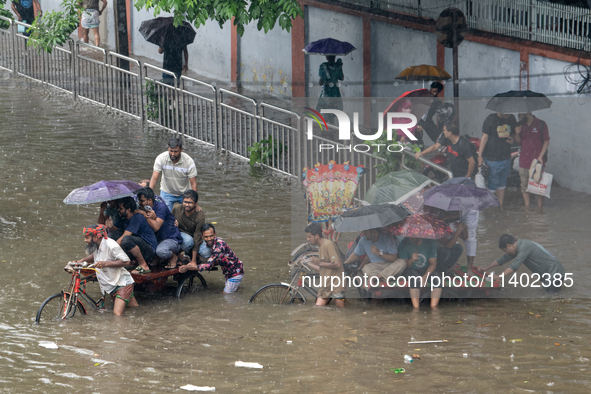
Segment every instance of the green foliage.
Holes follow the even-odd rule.
[[[393,171],[397,171],[401,169],[403,155],[404,157],[404,164],[409,168],[416,171],[421,171],[422,166],[420,162],[400,152],[390,152],[384,147],[392,144],[385,137],[374,141],[366,141],[365,144],[374,145],[382,144],[378,152],[377,148],[374,149],[373,156],[385,159],[386,161],[374,166],[378,169],[377,177],[381,177],[387,175]],[[420,152],[421,148],[416,144],[408,145],[405,146],[415,152]]]
[[[172,13],[174,17],[175,26],[180,25],[185,20],[191,22],[197,28],[202,25],[208,20],[215,21],[222,27],[228,21],[234,17],[233,23],[236,27],[238,35],[243,36],[245,25],[251,22],[255,22],[258,30],[263,30],[266,34],[278,24],[280,28],[289,32],[292,26],[292,20],[305,15],[297,0],[253,0],[249,2],[241,0],[136,0],[134,6],[138,9],[154,10],[154,16],[159,15],[162,11]]]
[[[14,19],[12,14],[9,10],[4,8],[4,0],[0,0],[0,16],[10,19]],[[0,29],[8,29],[9,27],[9,22],[3,21],[5,20],[0,20]]]
[[[157,94],[156,85],[152,80],[146,80],[144,87],[144,91],[147,99],[146,102],[146,115],[149,120],[153,120],[158,119],[159,115],[160,99]]]
[[[77,4],[76,0],[63,0],[61,7],[61,11],[54,11],[43,13],[42,17],[36,19],[29,30],[31,34],[28,43],[29,46],[51,53],[54,46],[61,46],[69,39],[72,32],[78,27],[79,21],[79,15],[82,10],[81,6]]]
[[[242,0],[135,0],[136,9],[153,10],[155,17],[164,11],[173,14],[175,26],[179,26],[185,20],[191,23],[197,28],[206,23],[207,20],[216,21],[220,27],[234,18],[233,22],[239,35],[243,35],[247,24],[255,22],[258,30],[263,30],[266,34],[278,24],[280,28],[289,32],[292,26],[292,19],[305,16],[297,0],[253,0],[249,2]],[[78,26],[82,7],[77,4],[77,0],[63,0],[60,11],[54,11],[46,13],[35,21],[30,29],[31,35],[29,45],[41,50],[51,53],[53,46],[61,46],[68,40],[71,34]]]
[[[177,115],[177,110],[171,97],[162,91],[159,92],[159,88],[157,84],[150,80],[146,80],[144,87],[144,90],[146,98],[146,115],[148,120],[157,121],[161,122],[161,124],[167,127],[172,127],[174,120]],[[161,117],[161,111],[163,112]]]
[[[288,148],[271,137],[270,139],[265,139],[255,143],[246,150],[250,153],[250,165],[254,166],[258,163],[274,166],[277,166],[279,161],[283,154],[287,154]],[[273,155],[275,156],[273,163]]]

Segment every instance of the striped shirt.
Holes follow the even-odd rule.
[[[160,188],[160,190],[173,195],[182,196],[187,191],[191,189],[191,187],[189,179],[197,176],[197,170],[193,160],[187,153],[181,153],[178,163],[173,163],[169,155],[168,150],[159,155],[156,159],[154,165],[154,171],[162,173]]]

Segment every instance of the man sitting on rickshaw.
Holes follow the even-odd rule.
[[[388,234],[381,233],[381,229],[377,228],[364,231],[364,235],[360,239],[353,253],[347,259],[344,263],[345,265],[356,261],[361,256],[365,255],[366,257],[360,267],[367,276],[376,276],[383,280],[400,275],[406,268],[406,264],[404,260],[398,258],[398,254],[396,240]]]
[[[243,263],[237,257],[230,247],[220,238],[216,237],[215,229],[212,224],[207,223],[201,227],[202,236],[207,245],[211,250],[212,254],[205,264],[190,263],[186,265],[182,265],[179,269],[179,273],[184,273],[190,270],[194,270],[201,271],[210,269],[215,265],[220,265],[226,278],[226,283],[223,292],[227,294],[235,292],[239,287],[244,275]]]
[[[151,272],[147,262],[153,260],[158,243],[154,232],[147,222],[144,216],[136,209],[137,205],[132,197],[125,197],[119,201],[119,214],[121,218],[127,220],[127,225],[120,221],[116,222],[115,225],[118,229],[123,230],[123,234],[117,239],[117,242],[127,254],[127,255],[136,259],[139,265],[136,267],[136,271],[141,274],[145,274]]]
[[[175,219],[165,203],[156,202],[153,190],[148,187],[141,189],[137,192],[138,202],[143,210],[137,211],[144,216],[148,224],[155,232],[158,243],[155,252],[161,261],[168,262],[168,264],[165,268],[171,269],[176,268],[177,264],[178,254],[183,241],[179,229],[175,225]]]
[[[172,213],[175,218],[175,224],[179,229],[183,240],[181,248],[185,253],[185,255],[191,257],[191,263],[197,264],[198,255],[208,259],[211,255],[211,251],[203,240],[201,232],[201,228],[205,223],[205,216],[202,210],[197,211],[198,193],[193,190],[188,190],[183,195],[183,200],[182,204],[175,204],[173,208]]]

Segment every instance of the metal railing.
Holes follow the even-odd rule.
[[[414,15],[425,18],[437,19],[441,11],[449,7],[459,8],[466,16],[468,27],[477,30],[485,31],[553,45],[575,49],[589,49],[585,46],[590,43],[591,23],[591,9],[533,0],[467,0],[463,1],[451,0],[340,0],[349,3],[358,4],[370,8]]]
[[[377,171],[376,166],[384,160],[327,138],[318,131],[309,140],[302,127],[313,120],[309,118],[302,118],[298,113],[248,97],[214,85],[184,76],[178,78],[175,74],[156,66],[78,41],[68,41],[67,48],[55,47],[50,54],[27,46],[28,36],[17,32],[17,25],[21,24],[0,16],[0,21],[8,22],[9,29],[0,30],[0,69],[55,87],[80,99],[132,116],[146,124],[152,124],[203,142],[249,160],[253,154],[258,155],[261,165],[301,179],[304,167],[312,168],[317,162],[328,163],[331,159],[338,163],[348,162],[352,165],[363,165],[365,170],[357,192],[357,198],[362,199],[369,188],[376,181]],[[129,70],[119,66],[121,61],[129,62]],[[332,145],[334,149],[320,149],[324,145]],[[329,129],[335,131],[336,127],[330,124]],[[436,166],[436,170],[448,171]],[[427,164],[435,165],[423,159]]]

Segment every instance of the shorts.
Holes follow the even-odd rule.
[[[99,12],[98,10],[92,9],[86,9],[86,10],[82,12],[81,22],[81,26],[85,29],[98,28],[100,23],[99,16],[100,18]]]
[[[122,287],[116,287],[114,291],[109,294],[111,295],[113,302],[117,298],[118,298],[122,299],[125,303],[127,307],[129,302],[134,296],[134,285],[132,282],[132,284]]]
[[[521,192],[526,194],[528,185],[529,179],[529,169],[523,168],[519,168],[520,181],[521,185]]]
[[[223,292],[226,293],[234,293],[238,289],[240,285],[244,275],[242,273],[241,275],[237,275],[233,277],[226,279],[225,287],[224,288]]]
[[[490,167],[489,172],[488,185],[488,189],[491,191],[502,190],[506,188],[507,180],[510,173],[511,167],[511,159],[504,160],[500,161],[491,161],[484,159],[485,163]]]

